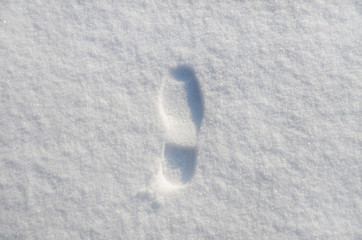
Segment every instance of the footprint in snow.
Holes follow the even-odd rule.
[[[177,188],[189,182],[193,177],[195,173],[197,156],[197,138],[198,134],[204,114],[204,106],[199,82],[192,67],[186,65],[182,65],[170,70],[170,77],[164,80],[162,86],[162,90],[160,96],[159,108],[166,134],[162,162],[159,173],[163,187],[168,188]]]

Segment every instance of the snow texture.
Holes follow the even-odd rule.
[[[302,1],[130,1],[82,1],[2,0],[0,6],[0,86],[1,92],[0,117],[0,239],[362,239],[362,133],[361,124],[362,80],[362,4],[360,0]]]

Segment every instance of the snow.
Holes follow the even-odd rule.
[[[0,8],[1,157],[0,162],[0,239],[362,239],[361,95],[362,91],[362,4],[359,0],[298,2],[276,1],[102,1],[92,2],[80,1],[4,1]]]

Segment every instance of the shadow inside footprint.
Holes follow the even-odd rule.
[[[187,100],[191,113],[192,119],[198,131],[199,130],[204,116],[204,105],[199,82],[194,71],[192,67],[187,65],[181,65],[170,69],[171,75],[178,81],[184,82],[185,90],[187,94]]]
[[[171,180],[178,182],[184,183],[184,184],[191,180],[195,172],[196,160],[196,148],[194,147],[180,146],[172,144],[166,144],[165,146],[164,155],[166,160],[167,168],[166,176]]]

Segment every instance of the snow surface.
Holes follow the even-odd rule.
[[[1,89],[0,206],[0,239],[362,239],[362,134],[361,123],[362,81],[362,2],[358,0],[332,1],[132,1],[14,1],[2,0],[0,6],[0,85]]]

